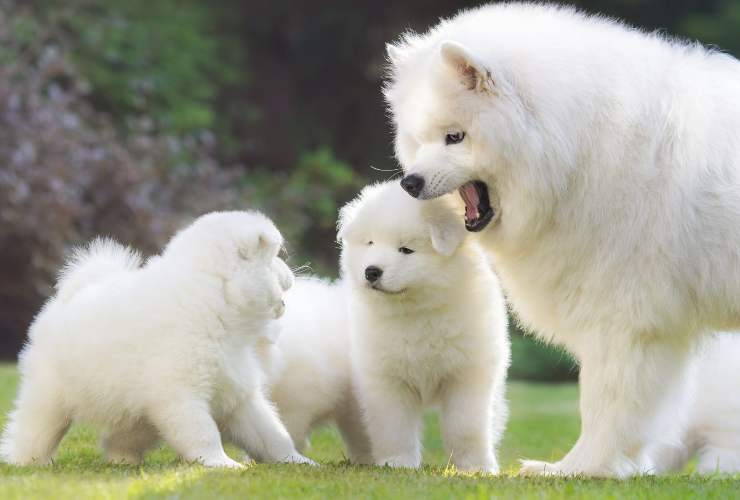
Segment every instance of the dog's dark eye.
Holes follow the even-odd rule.
[[[367,244],[369,246],[374,244],[374,242],[372,241],[368,241]]]
[[[462,142],[465,137],[465,132],[461,131],[446,134],[445,139],[445,145],[453,145]]]
[[[415,251],[407,247],[401,247],[397,250],[402,253],[407,255],[409,254],[413,254],[414,252]]]

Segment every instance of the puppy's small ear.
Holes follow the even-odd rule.
[[[258,235],[255,247],[255,254],[258,258],[265,259],[272,259],[278,252],[283,242],[282,237],[275,227],[261,231]]]
[[[351,231],[360,200],[358,197],[344,205],[339,211],[339,215],[337,223],[337,241],[341,243],[344,239],[345,240]]]
[[[444,256],[448,257],[454,254],[467,236],[467,232],[462,221],[456,213],[444,210],[430,215],[428,221],[432,246],[436,252]]]
[[[387,59],[393,66],[397,66],[401,62],[403,58],[403,53],[402,49],[397,46],[387,42],[386,46],[386,51]]]
[[[444,64],[456,74],[460,81],[467,89],[482,92],[495,92],[496,86],[489,69],[462,44],[452,41],[443,41],[440,46],[440,55]]]

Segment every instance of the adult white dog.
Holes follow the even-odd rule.
[[[678,437],[669,430],[674,395],[679,393],[692,343],[704,332],[740,327],[740,63],[730,56],[656,34],[650,35],[602,17],[589,17],[569,8],[524,3],[502,3],[464,12],[421,35],[409,34],[388,49],[392,72],[385,91],[394,121],[396,153],[405,171],[403,185],[412,196],[429,199],[458,190],[466,202],[466,223],[469,231],[477,231],[521,320],[543,337],[567,347],[581,362],[581,436],[571,451],[558,463],[525,462],[523,472],[624,476],[640,471],[645,445],[656,438],[670,440]]]
[[[265,344],[266,363],[271,397],[276,404],[281,417],[299,451],[303,451],[312,430],[321,423],[335,422],[346,445],[348,457],[353,464],[372,464],[370,446],[353,383],[350,363],[349,330],[346,293],[342,281],[332,284],[316,278],[299,278],[285,297],[286,314],[277,321],[276,340],[271,344]]]
[[[282,294],[293,282],[293,275],[278,255],[283,239],[271,221],[258,213],[228,212],[205,215],[173,238],[163,253],[142,267],[138,254],[109,240],[98,240],[72,258],[60,277],[56,295],[49,300],[30,328],[29,340],[20,357],[21,384],[19,394],[0,443],[0,455],[13,464],[48,464],[71,422],[84,421],[104,428],[103,447],[110,462],[137,463],[160,436],[187,460],[214,467],[241,467],[223,452],[221,433],[260,460],[275,461],[311,462],[299,453],[262,391],[263,375],[253,348],[268,324],[283,313]]]
[[[342,273],[347,285],[351,331],[351,356],[358,395],[363,408],[375,463],[397,467],[419,467],[421,458],[420,435],[424,407],[434,403],[440,408],[443,439],[453,464],[460,470],[497,473],[496,448],[507,418],[507,408],[504,396],[506,372],[509,362],[509,348],[505,308],[498,282],[480,248],[469,240],[456,212],[446,203],[449,199],[422,203],[407,196],[396,182],[369,186],[341,211],[339,237],[342,242]]]

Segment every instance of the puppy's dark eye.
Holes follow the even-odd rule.
[[[446,134],[445,139],[445,145],[453,145],[462,142],[465,137],[465,132],[461,131],[458,132],[454,132]]]
[[[369,246],[373,245],[375,243],[372,241],[368,241],[367,244]]]
[[[401,247],[397,250],[402,253],[407,255],[409,254],[413,254],[414,252],[415,251],[407,247]]]

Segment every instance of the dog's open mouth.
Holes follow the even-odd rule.
[[[491,205],[489,197],[489,192],[487,184],[481,181],[470,181],[463,185],[458,190],[465,204],[465,226],[468,231],[473,232],[478,232],[484,229],[494,218],[495,211]]]

